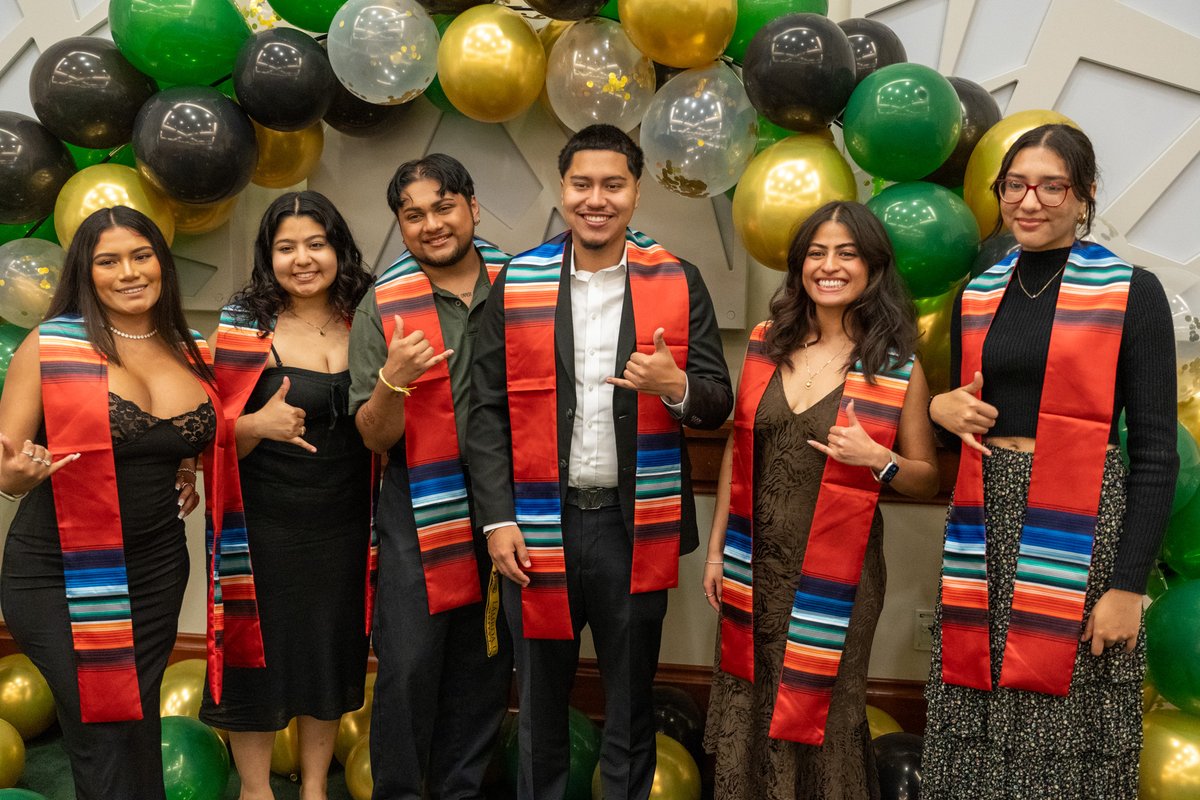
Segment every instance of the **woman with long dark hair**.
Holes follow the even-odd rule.
[[[956,302],[951,335],[951,385],[960,387],[934,397],[929,411],[951,445],[964,444],[948,524],[930,678],[922,796],[936,798],[1054,797],[1063,800],[1136,799],[1142,730],[1141,690],[1145,664],[1141,617],[1143,592],[1167,522],[1176,475],[1174,350],[1171,316],[1163,290],[1152,273],[1130,266],[1098,244],[1084,241],[1094,217],[1097,170],[1092,144],[1084,133],[1067,125],[1046,125],[1018,137],[1001,163],[994,189],[1003,222],[1021,248],[968,284]],[[1123,410],[1128,428],[1128,472],[1118,449],[1118,420]]]
[[[888,237],[880,222],[860,203],[835,202],[821,207],[800,227],[789,250],[787,278],[771,302],[771,318],[752,332],[740,382],[732,434],[723,461],[703,580],[705,596],[721,616],[719,647],[704,746],[716,755],[715,798],[870,798],[879,796],[865,706],[867,663],[885,589],[881,518],[876,507],[881,484],[916,497],[930,497],[938,489],[932,434],[926,411],[928,388],[919,363],[912,356],[917,336],[913,307],[898,275]]]
[[[3,613],[13,637],[51,684],[79,799],[163,798],[159,708],[160,683],[174,643],[189,568],[183,518],[197,506],[196,459],[218,434],[213,376],[183,315],[174,261],[162,234],[150,219],[127,207],[99,210],[86,219],[73,237],[47,317],[13,355],[0,404],[0,489],[6,500],[22,499],[5,544],[2,581]]]
[[[225,404],[226,424],[233,428],[240,460],[240,492],[256,584],[266,669],[225,666],[220,700],[206,692],[201,719],[229,731],[244,800],[270,799],[269,770],[274,734],[298,716],[303,798],[325,798],[325,782],[340,716],[363,705],[367,648],[364,609],[370,518],[370,457],[347,410],[349,323],[357,303],[372,282],[345,221],[327,197],[305,190],[278,197],[264,213],[254,248],[254,265],[249,283],[222,311],[215,356],[218,385]]]

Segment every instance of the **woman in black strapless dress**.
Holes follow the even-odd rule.
[[[216,414],[205,387],[213,378],[184,322],[171,252],[154,223],[137,211],[121,207],[98,211],[85,221],[73,239],[46,324],[26,339],[12,359],[0,404],[0,488],[8,500],[24,495],[5,542],[0,598],[6,623],[20,647],[43,673],[53,692],[79,799],[164,798],[161,760],[159,698],[161,678],[174,643],[189,568],[183,518],[196,507],[196,461],[216,432]],[[128,653],[78,648],[68,610],[63,551],[71,552],[59,532],[94,524],[94,508],[118,510],[129,611],[124,620],[132,622],[132,665],[137,681],[124,709],[95,711],[123,692],[102,670],[94,684],[82,678],[87,663],[120,662]],[[53,379],[61,362],[55,344],[69,331],[79,333],[74,346],[103,367],[83,392],[102,409],[88,408],[101,429],[93,432],[98,448],[79,447],[81,454],[51,451],[55,442],[66,442],[54,408],[72,388]],[[107,496],[100,480],[109,456],[117,496]],[[86,495],[96,496],[90,506],[78,502]]]

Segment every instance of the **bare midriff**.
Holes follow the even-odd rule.
[[[1033,453],[1035,450],[1035,439],[1031,437],[985,437],[983,441],[990,448],[998,448],[1027,453]],[[1118,446],[1110,443],[1107,449],[1117,449]]]

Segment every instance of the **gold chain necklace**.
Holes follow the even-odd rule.
[[[1016,272],[1019,286],[1024,294],[1031,300],[1037,298],[1062,274],[1065,269],[1065,263],[1049,280],[1042,288],[1035,293],[1031,294],[1026,288],[1023,283],[1020,270],[1016,268]]]
[[[320,336],[326,337],[325,328],[338,316],[338,311],[334,310],[325,322],[320,326],[315,325],[305,319],[295,312],[289,309],[287,313],[318,332]]]
[[[832,356],[814,373],[810,368],[808,348],[810,343],[804,343],[805,366],[808,378],[804,385],[806,389],[811,389],[815,378],[837,358],[845,352],[846,344],[843,344],[842,348]]]

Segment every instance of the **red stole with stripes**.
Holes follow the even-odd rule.
[[[525,638],[573,639],[562,545],[555,337],[555,313],[563,270],[569,269],[570,235],[565,233],[512,260],[506,273],[504,296],[507,381],[513,448],[514,501],[531,563],[528,586],[522,591],[522,617]],[[657,396],[639,393],[631,592],[640,593],[674,587],[678,582],[682,429]],[[677,366],[686,369],[690,315],[690,294],[681,262],[646,235],[627,229],[626,251],[637,352],[654,353],[654,333],[660,326]]]
[[[461,461],[448,362],[442,361],[413,381],[413,393],[405,398],[405,445],[411,495],[430,615],[482,601],[478,571],[474,551],[474,537]],[[445,344],[429,278],[410,255],[400,265],[396,275],[390,269],[375,286],[385,340],[390,343],[395,331],[395,315],[401,315],[406,332],[421,330],[437,354],[445,350]],[[505,260],[485,260],[489,282],[494,282]]]
[[[1057,695],[1067,695],[1077,652],[1113,406],[1117,368],[1131,268],[1106,249],[1093,243],[1076,242],[1069,256],[1058,295],[1037,422],[1037,435],[1008,632],[1001,668],[1000,686]],[[975,449],[963,447],[947,533],[942,580],[942,678],[947,683],[991,690],[982,455]],[[982,347],[1019,256],[1017,252],[971,281],[963,295],[961,375],[969,377],[982,370]]]

